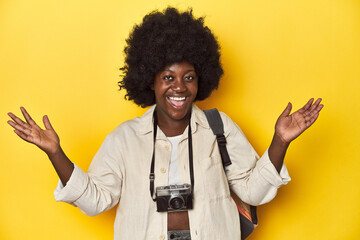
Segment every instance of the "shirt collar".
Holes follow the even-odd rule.
[[[153,113],[155,109],[156,105],[153,105],[139,118],[140,122],[138,130],[135,132],[139,135],[144,135],[153,132]],[[192,111],[191,120],[190,125],[191,123],[192,134],[194,134],[197,130],[198,126],[209,129],[210,127],[203,111],[200,109],[194,104],[192,106]]]

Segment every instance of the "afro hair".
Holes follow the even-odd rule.
[[[209,28],[204,25],[204,18],[194,18],[191,10],[181,13],[177,9],[169,7],[162,12],[156,11],[152,12],[144,17],[142,23],[135,26],[126,41],[127,45],[124,50],[126,56],[124,66],[120,69],[123,73],[123,78],[118,84],[121,91],[122,87],[128,91],[124,99],[133,100],[138,106],[145,107],[155,104],[155,96],[154,92],[151,88],[154,82],[155,74],[172,64],[185,61],[193,65],[198,77],[198,92],[195,100],[204,100],[210,95],[212,91],[218,87],[223,71],[220,61],[220,47],[215,37]]]

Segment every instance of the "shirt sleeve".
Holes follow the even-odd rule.
[[[65,187],[63,185],[60,179],[59,178],[58,184],[54,192],[54,196],[56,201],[60,201],[72,204],[81,196],[86,189],[86,188],[88,184],[88,178],[85,172],[83,172],[75,163],[74,165],[74,169],[70,178],[67,183]]]
[[[109,136],[107,137],[95,156],[91,163],[87,173],[81,170],[78,166],[74,164],[74,169],[72,174],[65,187],[63,185],[60,180],[54,192],[55,200],[65,202],[77,207],[87,215],[94,216],[111,208],[119,202],[122,183],[122,173],[120,165],[121,154],[120,154],[115,142],[114,136]]]
[[[284,162],[283,164],[279,174],[269,157],[268,150],[268,148],[263,155],[257,162],[257,168],[259,168],[260,174],[264,179],[273,186],[277,187],[278,188],[283,185],[285,185],[291,180],[286,166]]]
[[[286,167],[284,163],[279,174],[269,158],[268,150],[267,149],[260,159],[259,157],[239,127],[227,116],[223,112],[221,114],[224,124],[224,128],[228,151],[232,164],[226,167],[226,173],[231,190],[243,201],[253,206],[264,204],[272,200],[276,195],[279,187],[288,183],[291,179],[289,175]]]

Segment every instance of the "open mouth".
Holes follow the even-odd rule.
[[[188,97],[174,97],[168,96],[167,99],[168,101],[173,107],[177,108],[181,108],[185,105],[187,98]]]

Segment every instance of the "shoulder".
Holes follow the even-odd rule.
[[[228,115],[223,112],[216,109],[216,111],[218,111],[223,125],[224,133],[225,136],[229,136],[231,134],[241,133],[242,136],[243,134],[243,133],[240,128]],[[207,126],[208,129],[210,126],[204,112],[196,108],[198,114],[196,114],[205,120],[202,121],[207,122],[203,125]]]
[[[109,133],[107,137],[110,138],[117,138],[128,137],[131,135],[138,135],[145,134],[152,131],[153,126],[152,123],[152,118],[154,107],[153,105],[152,107],[147,110],[142,116],[133,118],[133,119],[125,121],[116,127],[113,131]]]
[[[225,113],[221,111],[219,111],[219,113],[221,117],[224,124],[224,125],[235,124],[233,120]]]
[[[241,129],[226,113],[219,111],[221,117],[223,122],[224,128],[225,136],[232,134],[239,133],[241,135],[245,136],[242,130]]]

